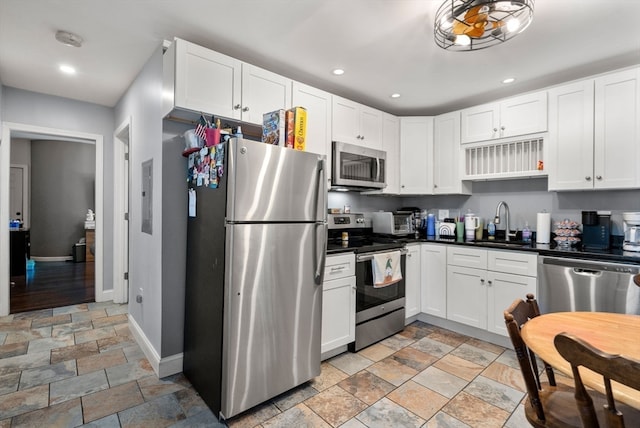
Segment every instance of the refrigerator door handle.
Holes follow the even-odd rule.
[[[314,257],[316,268],[314,276],[314,280],[316,285],[322,285],[324,276],[326,257],[327,231],[328,227],[326,223],[316,223],[316,228],[314,248]],[[319,235],[319,229],[321,232],[321,236],[317,236]]]
[[[326,176],[325,167],[325,160],[321,157],[318,158],[317,169],[316,195],[315,202],[315,210],[316,220],[319,221],[324,219],[326,215],[326,207],[324,202],[326,197],[326,191],[324,191],[324,181]]]

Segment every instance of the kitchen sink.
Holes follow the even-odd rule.
[[[500,241],[490,240],[492,241],[486,240],[478,240],[474,242],[475,244],[481,246],[493,247],[504,248],[520,248],[529,247],[530,243],[522,241]]]

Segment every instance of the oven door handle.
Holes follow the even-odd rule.
[[[374,254],[378,254],[395,251],[393,250],[389,250],[391,251],[381,251],[376,253],[372,253],[360,254],[356,255],[356,260],[357,262],[361,262],[371,260],[374,258]],[[406,255],[408,252],[407,248],[403,248],[399,250],[401,254],[402,255]]]

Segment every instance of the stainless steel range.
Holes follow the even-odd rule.
[[[354,251],[356,255],[356,319],[355,342],[349,345],[349,351],[354,352],[368,346],[404,329],[405,315],[405,282],[404,277],[407,251],[404,244],[398,240],[377,237],[372,233],[372,229],[366,227],[363,214],[328,214],[328,250],[333,252],[342,251]],[[400,252],[400,262],[402,279],[394,284],[379,288],[373,287],[373,272],[372,261],[375,254],[387,253],[396,251]]]

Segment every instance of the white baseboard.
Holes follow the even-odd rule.
[[[47,257],[31,256],[31,259],[37,262],[51,262],[68,261],[72,261],[74,257],[70,256],[65,256]]]
[[[183,368],[183,353],[176,354],[165,358],[161,358],[133,317],[129,314],[129,326],[136,340],[144,353],[157,376],[161,378],[182,372]]]

